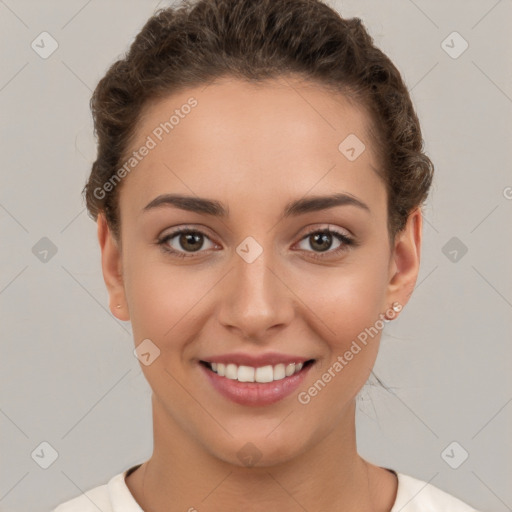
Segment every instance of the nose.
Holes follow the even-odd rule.
[[[223,327],[233,332],[236,336],[250,340],[254,343],[264,343],[278,331],[284,329],[292,320],[295,313],[294,303],[295,297],[282,274],[282,267],[276,264],[276,259],[272,257],[270,249],[265,249],[255,260],[250,263],[235,253],[233,259],[234,268],[229,272],[224,281],[218,318]]]

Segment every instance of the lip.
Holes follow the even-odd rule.
[[[289,377],[268,383],[244,382],[233,380],[220,376],[201,363],[197,363],[210,384],[224,397],[238,404],[248,406],[264,406],[273,404],[283,399],[291,394],[302,384],[314,363],[313,360],[312,364],[308,364],[302,368],[299,372]],[[310,359],[299,358],[294,360],[286,359],[290,362],[300,362],[309,361]],[[209,362],[223,362],[227,360],[219,357],[218,361],[212,360]],[[256,366],[263,366],[259,364]]]
[[[235,364],[238,366],[245,366],[260,367],[270,365],[274,366],[279,364],[303,363],[313,358],[308,358],[286,354],[282,354],[274,352],[270,352],[265,354],[254,355],[246,353],[241,353],[231,353],[215,356],[201,358],[202,361],[209,362],[229,364]]]

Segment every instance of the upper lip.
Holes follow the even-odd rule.
[[[243,366],[260,367],[270,365],[298,363],[303,363],[313,358],[311,358],[277,353],[267,353],[258,355],[254,355],[245,353],[228,353],[230,354],[225,354],[201,358],[201,361],[212,363],[234,364],[238,366],[245,365]]]

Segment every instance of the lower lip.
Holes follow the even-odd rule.
[[[225,397],[238,404],[249,406],[263,406],[272,404],[278,402],[292,393],[301,385],[313,364],[309,364],[296,374],[270,383],[241,382],[220,376],[200,363],[199,365],[215,389]]]

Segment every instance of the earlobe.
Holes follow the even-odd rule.
[[[422,214],[419,207],[410,213],[405,228],[397,236],[392,256],[390,278],[388,289],[388,303],[398,302],[403,308],[410,298],[415,286],[419,271],[421,251],[422,231]]]
[[[122,263],[121,252],[116,241],[109,228],[105,218],[104,214],[100,213],[97,219],[97,229],[98,239],[101,251],[101,259],[103,276],[109,295],[109,308],[113,315],[120,320],[127,321],[130,319],[126,302],[124,283],[122,271]]]

